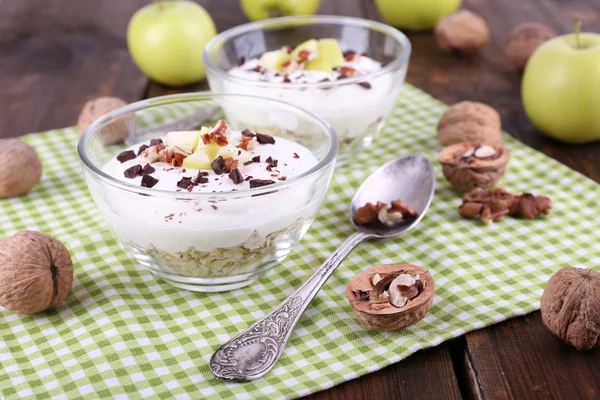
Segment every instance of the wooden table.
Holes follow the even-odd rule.
[[[0,137],[11,137],[75,124],[79,111],[86,100],[104,95],[117,96],[129,101],[176,92],[206,89],[206,83],[175,90],[148,81],[135,66],[128,55],[125,36],[127,23],[133,13],[149,0],[45,0],[0,0]],[[489,399],[519,398],[600,399],[600,349],[581,354],[557,339],[543,326],[539,311],[531,314],[482,329],[428,350],[422,351],[401,362],[374,373],[314,395],[310,399],[480,398]],[[413,50],[407,81],[448,104],[467,99],[488,103],[500,111],[505,129],[517,138],[600,183],[600,143],[578,146],[565,145],[544,137],[531,126],[522,109],[520,95],[520,73],[509,65],[503,55],[503,46],[510,28],[523,21],[543,21],[560,33],[571,31],[573,17],[578,16],[584,20],[584,30],[600,32],[600,0],[465,0],[464,8],[474,10],[485,17],[491,27],[492,41],[477,57],[467,58],[445,55],[438,51],[430,33],[409,34]],[[201,4],[211,13],[219,31],[247,22],[236,0],[202,0]],[[379,20],[379,16],[371,0],[322,0],[320,13],[356,16]]]

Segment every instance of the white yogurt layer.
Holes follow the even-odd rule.
[[[365,79],[362,86],[358,84],[345,84],[344,79],[338,80],[340,73],[335,71],[331,73],[301,70],[286,74],[291,83],[283,83],[283,75],[276,76],[272,71],[264,74],[251,70],[257,65],[258,59],[250,59],[244,64],[229,70],[229,75],[249,81],[246,86],[238,81],[222,80],[216,77],[210,80],[211,88],[218,92],[231,92],[268,97],[286,101],[318,114],[327,120],[340,137],[341,147],[340,152],[343,156],[345,145],[357,138],[361,138],[373,133],[378,123],[385,118],[393,106],[405,76],[407,68]],[[346,63],[363,75],[381,70],[381,64],[365,56],[359,56],[357,61]],[[331,86],[327,88],[306,88],[297,84],[318,82],[327,79],[331,81]]]
[[[151,164],[156,170],[150,175],[159,180],[153,188],[173,191],[172,195],[158,194],[154,196],[146,196],[107,185],[103,187],[106,204],[98,204],[116,233],[124,242],[142,249],[156,248],[171,253],[183,252],[192,247],[200,251],[209,251],[215,248],[228,248],[244,243],[252,236],[258,240],[273,232],[281,231],[299,219],[312,217],[316,212],[321,199],[321,195],[315,195],[315,186],[307,182],[280,189],[274,193],[256,196],[241,193],[237,196],[231,194],[234,190],[241,191],[249,188],[249,180],[236,185],[227,174],[218,175],[212,171],[208,171],[208,183],[192,187],[192,195],[185,189],[177,187],[177,182],[183,177],[193,177],[198,174],[198,170],[170,166],[162,161]],[[319,162],[309,149],[295,142],[275,136],[275,144],[260,144],[251,152],[253,156],[260,156],[261,161],[242,167],[244,177],[251,176],[255,179],[269,179],[279,183],[284,177],[289,180],[311,168]],[[126,169],[141,162],[139,155],[136,159],[120,163],[115,157],[103,167],[103,171],[119,180],[137,185],[141,183],[141,177],[130,179],[123,176]],[[239,132],[233,132],[229,143],[237,144],[241,136]],[[278,161],[278,166],[267,170],[269,156]],[[194,192],[214,192],[215,196],[193,196]],[[148,143],[140,143],[129,148],[136,153],[140,145]],[[227,198],[219,197],[224,191],[230,194]]]

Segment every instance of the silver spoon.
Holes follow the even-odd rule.
[[[384,239],[398,236],[407,232],[417,225],[428,209],[434,193],[435,178],[433,165],[424,155],[408,155],[386,163],[366,179],[355,194],[350,207],[350,220],[356,230],[298,290],[267,315],[223,345],[213,355],[209,363],[211,371],[216,377],[231,380],[252,380],[262,377],[274,366],[281,355],[296,324],[311,301],[334,271],[355,246],[366,239]],[[393,225],[376,227],[356,225],[353,217],[357,209],[368,202],[375,203],[379,201],[389,203],[396,198],[418,210],[418,217],[412,220],[400,221]]]

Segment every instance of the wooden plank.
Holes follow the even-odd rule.
[[[0,3],[0,53],[2,57],[0,64],[0,102],[2,110],[0,129],[0,137],[10,137],[32,132],[74,125],[82,106],[88,99],[104,95],[118,96],[130,102],[139,99],[147,81],[130,59],[126,45],[126,28],[131,15],[148,1],[140,0],[122,2],[53,0],[42,5],[35,1],[4,1]]]
[[[585,353],[577,351],[554,336],[543,324],[540,313],[536,312],[528,316],[511,320],[467,335],[468,346],[464,355],[465,361],[472,369],[480,386],[476,388],[481,399],[600,399],[600,347]]]
[[[398,363],[378,371],[334,387],[326,391],[316,393],[305,398],[309,400],[361,400],[384,399],[460,399],[461,395],[456,377],[454,372],[450,355],[447,344],[419,352]]]

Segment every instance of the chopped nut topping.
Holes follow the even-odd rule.
[[[239,143],[238,148],[242,149],[247,151],[255,149],[257,145],[257,141],[252,137],[242,136]]]
[[[230,173],[233,169],[237,169],[239,164],[238,160],[233,159],[232,157],[227,157],[229,158],[224,159],[224,172],[226,173]]]
[[[228,139],[230,135],[230,131],[228,125],[223,120],[219,120],[215,126],[206,134],[202,136],[202,140],[204,144],[210,144],[211,141],[217,144],[222,147],[228,145]]]
[[[150,164],[155,162],[164,161],[166,151],[162,151],[166,149],[166,148],[162,143],[158,143],[149,147],[141,153],[141,158],[143,163]]]
[[[116,157],[119,162],[122,163],[136,158],[136,155],[134,151],[132,150],[127,150],[122,152]]]
[[[341,67],[340,68],[340,72],[341,76],[348,77],[354,77],[359,75],[359,72],[355,69],[351,67],[343,66]]]

